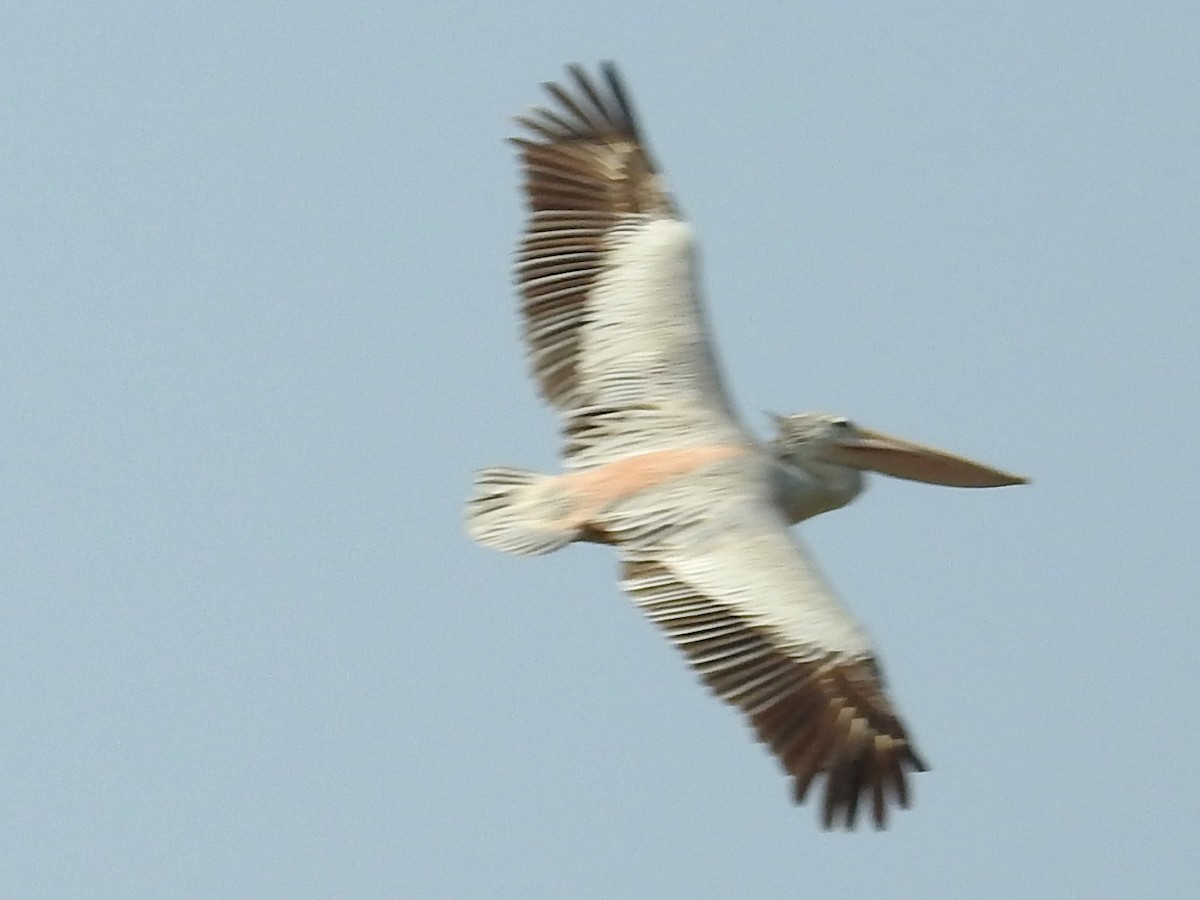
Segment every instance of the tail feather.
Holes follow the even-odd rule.
[[[467,504],[467,530],[470,537],[484,546],[519,555],[536,555],[550,552],[574,540],[579,534],[578,528],[564,528],[560,521],[568,509],[562,497],[556,497],[553,487],[554,477],[524,470],[497,467],[483,470],[476,474],[473,493]]]

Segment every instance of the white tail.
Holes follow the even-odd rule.
[[[562,519],[569,510],[569,502],[553,489],[554,477],[525,470],[498,467],[482,470],[476,474],[474,491],[467,505],[467,531],[471,538],[481,544],[498,550],[519,555],[536,555],[553,551],[575,539],[579,534],[578,528],[562,528]]]

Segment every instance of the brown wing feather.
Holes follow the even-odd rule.
[[[790,652],[762,628],[755,627],[725,605],[709,599],[681,581],[662,563],[642,559],[625,561],[622,584],[652,621],[659,625],[686,656],[707,686],[718,696],[741,709],[762,742],[767,744],[793,779],[795,802],[803,802],[814,779],[824,775],[825,787],[822,816],[824,827],[855,827],[860,799],[870,800],[875,827],[885,827],[889,803],[908,806],[907,772],[928,768],[915,751],[905,729],[885,697],[878,668],[871,657],[848,658],[831,652],[804,659]]]
[[[600,90],[578,65],[568,69],[577,89],[574,94],[556,84],[544,85],[557,107],[536,109],[516,121],[532,135],[513,139],[520,151],[531,217],[517,259],[516,278],[522,294],[526,338],[530,346],[534,372],[544,396],[559,409],[570,409],[580,403],[575,366],[588,293],[601,273],[605,240],[621,217],[633,215],[673,216],[674,206],[656,174],[656,169],[642,143],[630,101],[611,62],[601,67],[607,91]]]

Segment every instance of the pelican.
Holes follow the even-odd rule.
[[[883,829],[892,805],[909,806],[908,773],[928,769],[886,694],[873,646],[825,582],[788,526],[851,502],[864,488],[864,471],[960,488],[1023,484],[1026,479],[964,458],[863,428],[842,416],[815,413],[775,417],[776,437],[764,446],[740,425],[723,386],[697,295],[693,230],[681,216],[641,135],[630,98],[613,63],[604,63],[599,80],[571,65],[567,85],[544,84],[552,102],[517,120],[525,132],[517,139],[530,215],[514,266],[529,360],[542,395],[560,414],[565,438],[562,473],[550,475],[506,467],[478,471],[466,512],[468,534],[482,545],[522,556],[547,553],[576,541],[616,546],[623,589],[676,646],[712,692],[738,709],[790,776],[795,803],[802,803],[814,781],[823,781],[822,825],[854,828],[860,804],[870,803],[874,825]]]

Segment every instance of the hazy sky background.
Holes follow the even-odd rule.
[[[949,898],[1194,897],[1200,812],[1197,646],[1200,275],[1200,11],[1185,2],[574,3],[210,3],[12,3],[0,11],[0,412],[0,896],[15,898]],[[472,470],[487,463],[554,467],[557,425],[526,379],[508,274],[522,216],[508,124],[568,62],[620,61],[656,152],[703,243],[704,288],[732,392],[756,430],[763,410],[829,410],[1033,476],[1031,487],[977,493],[878,480],[857,504],[804,526],[803,537],[879,645],[894,694],[933,770],[914,779],[915,803],[886,833],[824,834],[734,712],[711,699],[660,635],[616,589],[613,553],[590,546],[523,561],[469,545],[460,526]]]

